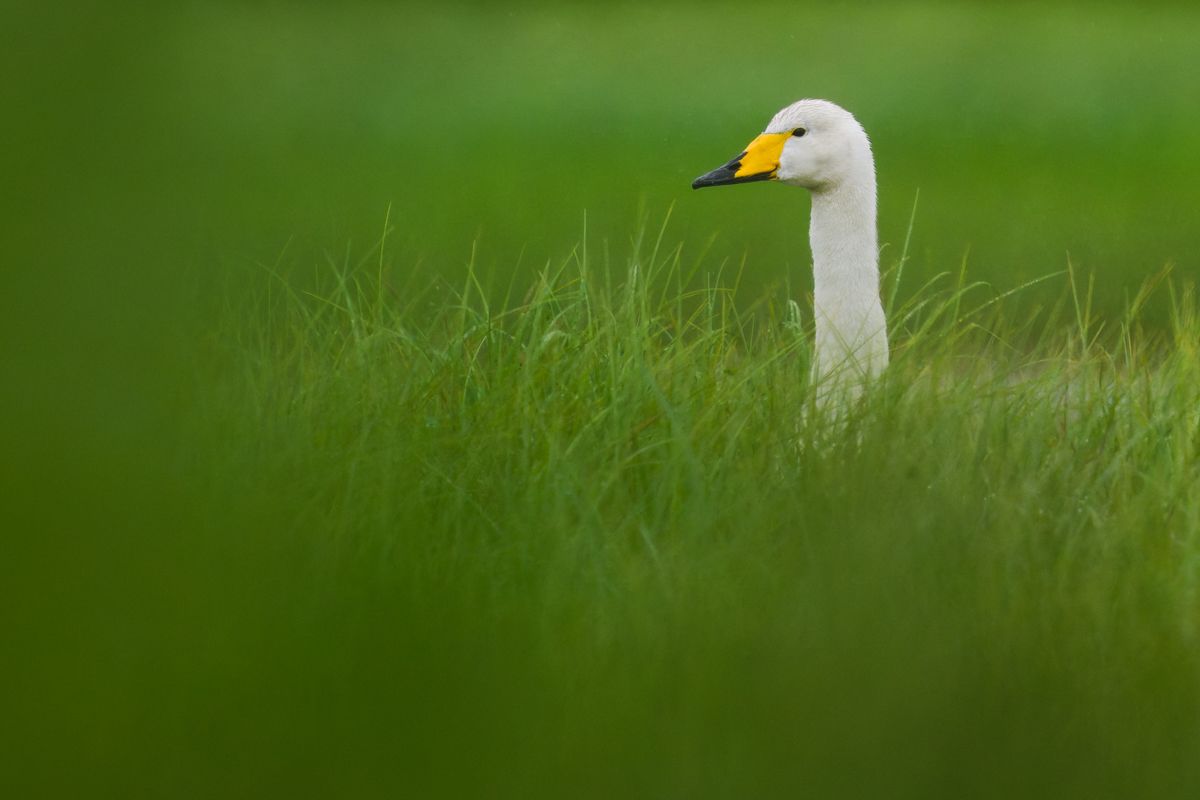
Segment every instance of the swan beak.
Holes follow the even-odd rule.
[[[693,189],[715,186],[769,180],[775,179],[783,149],[792,132],[784,133],[764,133],[755,138],[744,151],[726,164],[695,179],[692,184]]]

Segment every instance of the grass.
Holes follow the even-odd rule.
[[[1060,276],[1061,302],[1030,318],[1020,296],[944,278],[892,312],[895,359],[884,380],[843,420],[823,419],[806,384],[810,315],[780,291],[747,303],[736,296],[734,275],[709,275],[688,291],[686,260],[661,237],[637,237],[628,261],[601,260],[584,245],[494,306],[478,272],[457,288],[406,273],[376,249],[357,263],[335,260],[306,275],[271,274],[227,312],[214,373],[203,372],[196,391],[210,440],[224,445],[200,464],[207,506],[223,507],[230,529],[265,533],[288,559],[240,590],[273,608],[266,620],[221,622],[252,643],[236,667],[238,717],[229,742],[204,739],[188,771],[201,775],[212,754],[254,753],[237,778],[421,795],[750,796],[1186,796],[1198,786],[1199,698],[1200,516],[1192,500],[1200,486],[1200,323],[1192,290],[1159,278],[1173,315],[1168,331],[1144,332],[1137,315],[1153,288],[1137,296],[1121,323],[1105,327],[1089,313],[1087,291],[1076,275]],[[205,732],[227,725],[235,707],[205,704],[188,718]]]
[[[1194,797],[1200,785],[1197,511],[1200,378],[1196,295],[1200,120],[1194,53],[1200,16],[1187,4],[752,3],[342,5],[187,3],[141,8],[86,1],[5,9],[7,93],[0,247],[5,378],[0,384],[1,628],[0,794],[7,796],[977,796]],[[871,132],[877,160],[893,362],[882,382],[836,423],[811,405],[805,194],[771,185],[693,194],[690,179],[739,151],[775,109],[805,94],[849,106]],[[643,221],[670,207],[668,227]]]

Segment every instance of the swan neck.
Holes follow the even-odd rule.
[[[810,243],[814,260],[814,270],[819,292],[822,283],[841,280],[858,275],[878,275],[878,257],[875,184],[872,177],[829,189],[813,192],[810,231]]]
[[[880,298],[876,217],[876,190],[873,166],[839,185],[813,192],[810,231],[814,276],[814,308],[816,319],[816,375],[820,377],[842,371],[854,372],[862,379],[877,374],[887,363],[886,327]]]

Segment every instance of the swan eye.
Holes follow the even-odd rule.
[[[795,129],[792,134],[793,136],[798,138],[804,136],[807,132],[805,128],[801,127]]]

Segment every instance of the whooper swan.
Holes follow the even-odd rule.
[[[693,188],[771,180],[808,189],[812,197],[810,236],[814,275],[815,355],[813,374],[819,401],[837,395],[856,397],[862,385],[885,369],[888,359],[887,331],[880,297],[876,219],[876,179],[871,146],[863,128],[850,112],[828,101],[805,99],[783,108],[745,150],[726,164],[695,179]]]

